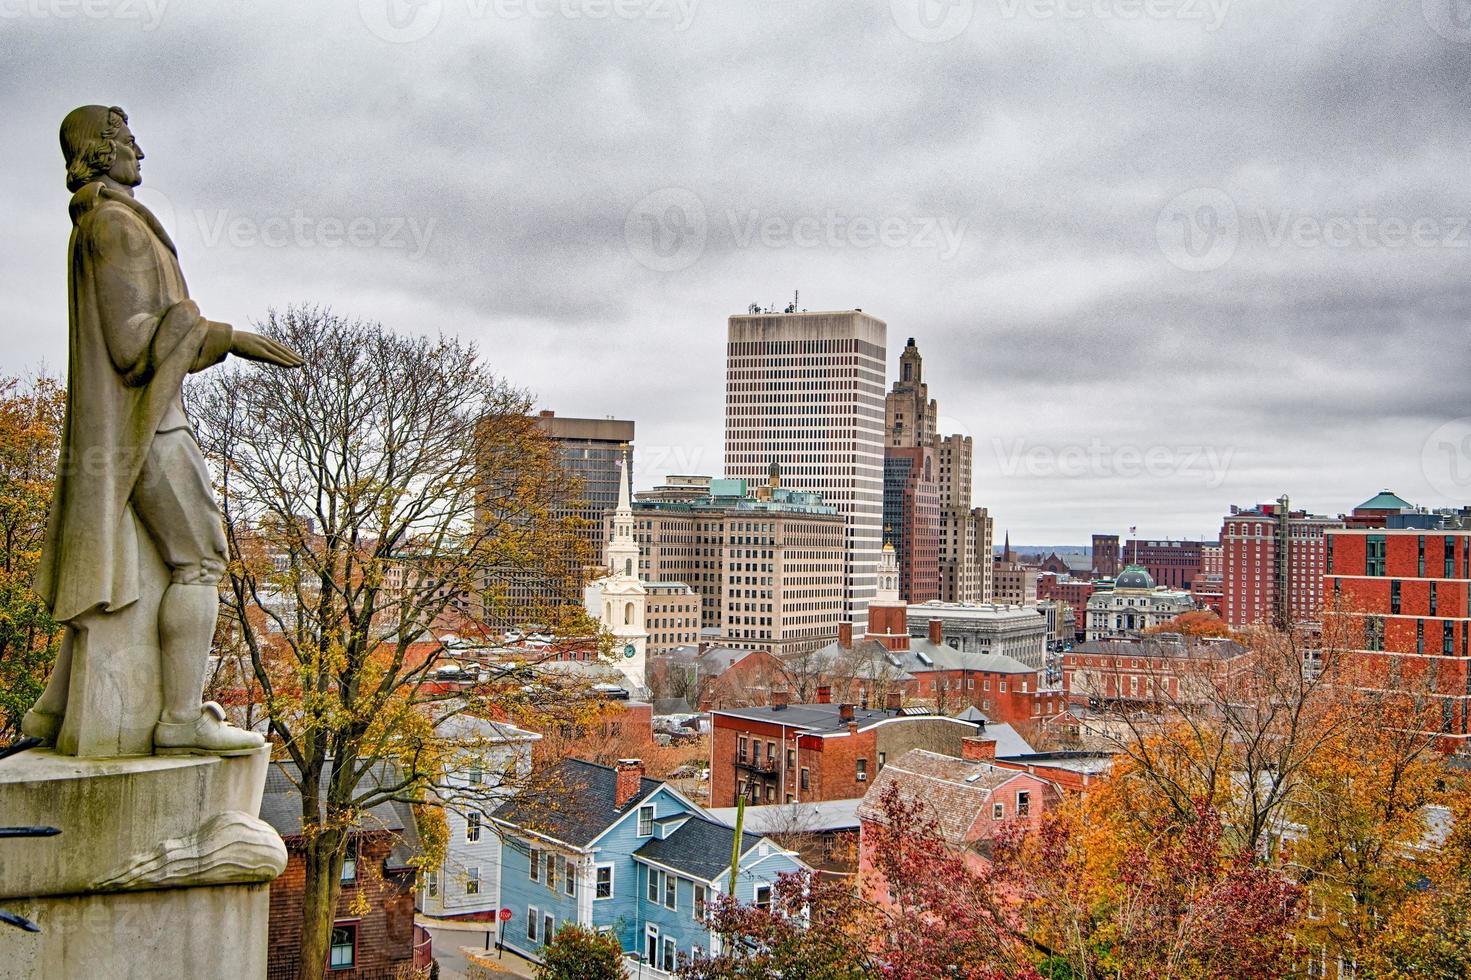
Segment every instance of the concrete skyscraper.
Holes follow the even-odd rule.
[[[899,376],[886,398],[885,473],[884,504],[885,543],[894,545],[903,601],[913,604],[940,599],[939,564],[941,528],[940,499],[935,458],[937,402],[929,397],[928,386],[923,379],[923,361],[913,338],[909,338],[900,358]]]
[[[729,317],[725,425],[725,475],[757,484],[765,479],[773,462],[780,464],[783,487],[820,493],[845,519],[845,603],[856,629],[867,629],[867,605],[873,597],[882,542],[885,426],[886,323],[859,310],[825,312],[753,313]]]

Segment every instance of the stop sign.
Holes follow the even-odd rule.
[[[501,908],[498,914],[500,921],[509,921],[512,917],[512,912],[510,908]]]

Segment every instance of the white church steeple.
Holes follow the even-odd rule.
[[[646,662],[648,634],[646,624],[647,592],[641,579],[639,566],[640,550],[635,534],[635,525],[631,501],[631,458],[627,449],[619,475],[619,501],[613,513],[611,532],[605,545],[603,561],[608,574],[588,585],[585,596],[588,612],[598,619],[612,637],[612,658],[640,698],[647,692]]]
[[[619,482],[619,500],[613,515],[611,533],[605,547],[604,562],[610,575],[638,579],[640,551],[634,533],[634,522],[630,493],[631,471],[629,456],[626,449],[624,461],[620,469]]]

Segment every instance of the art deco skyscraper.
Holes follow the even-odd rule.
[[[859,310],[825,312],[753,313],[729,317],[728,328],[725,441],[725,475],[758,483],[764,480],[773,461],[780,465],[783,487],[816,491],[845,518],[845,600],[856,629],[867,628],[867,605],[874,595],[876,570],[882,545],[886,363],[886,323]]]

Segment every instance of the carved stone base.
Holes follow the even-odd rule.
[[[0,934],[0,980],[59,980],[63,978],[122,980],[160,980],[164,978],[234,978],[265,980],[268,948],[269,883],[248,885],[220,885],[144,892],[7,900],[4,907],[31,918],[43,931],[33,934],[6,927]]]
[[[63,832],[55,837],[0,840],[0,905],[30,918],[43,929],[38,935],[0,927],[0,977],[265,977],[269,882],[286,866],[286,851],[277,833],[258,817],[269,749],[251,755],[233,758],[198,756],[80,759],[37,748],[0,761],[0,824],[57,826]]]

